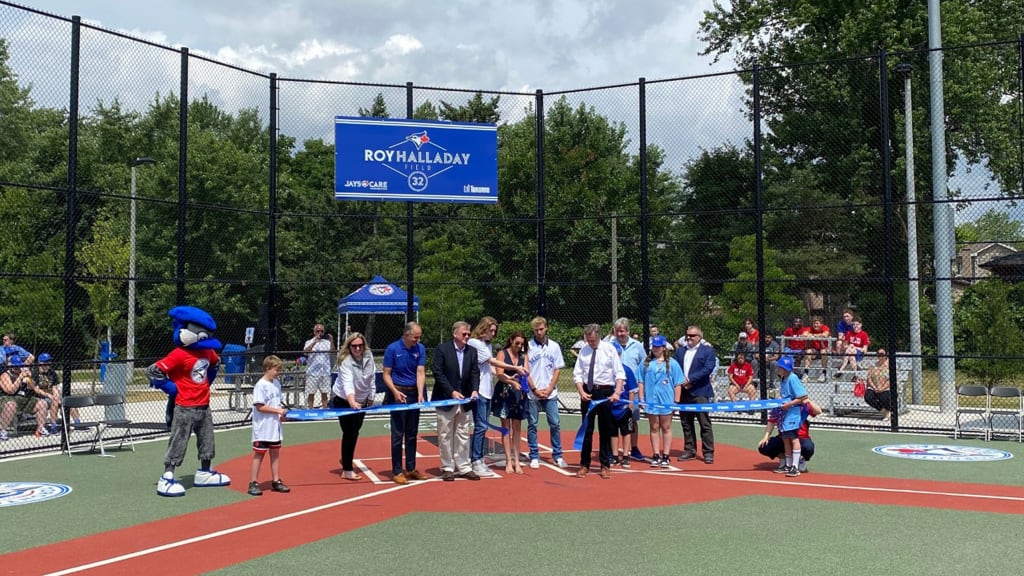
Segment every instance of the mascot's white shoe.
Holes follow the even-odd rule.
[[[230,485],[230,478],[226,475],[213,470],[206,470],[198,469],[195,474],[193,483],[195,487],[208,487],[225,486]]]
[[[185,490],[184,486],[175,480],[173,472],[165,472],[158,481],[157,488],[157,493],[162,496],[171,497],[185,496]]]

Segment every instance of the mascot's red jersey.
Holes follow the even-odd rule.
[[[177,347],[155,364],[177,387],[176,405],[185,407],[208,406],[210,399],[210,391],[208,374],[211,367],[216,366],[219,362],[219,357],[215,351],[206,349],[189,349]]]

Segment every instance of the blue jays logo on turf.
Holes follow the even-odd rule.
[[[0,482],[0,507],[14,506],[34,503],[61,497],[71,492],[71,487],[63,484],[30,482]]]
[[[873,452],[881,455],[918,460],[954,462],[972,462],[995,461],[1011,459],[1014,455],[1005,451],[988,448],[931,444],[899,444],[874,447]]]

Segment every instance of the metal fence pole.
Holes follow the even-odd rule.
[[[406,202],[406,263],[407,285],[407,309],[406,314],[408,319],[415,318],[414,303],[414,260],[413,256],[414,250],[413,225],[414,221],[414,206],[413,202]],[[414,115],[413,90],[413,82],[406,82],[406,117],[412,119]]]
[[[177,257],[175,278],[176,282],[176,305],[186,305],[185,282],[185,264],[186,221],[187,215],[186,204],[188,196],[187,191],[187,164],[188,102],[188,75],[189,51],[187,47],[182,47],[180,51],[180,73],[179,136],[178,180],[178,210],[176,243]]]
[[[757,300],[757,323],[760,328],[758,343],[758,373],[761,397],[766,398],[768,393],[769,369],[764,341],[764,336],[767,326],[765,306],[763,245],[764,239],[764,206],[762,172],[762,157],[763,137],[761,129],[761,118],[762,114],[760,90],[761,84],[761,71],[759,63],[754,63],[752,85],[753,147],[754,184],[755,196],[754,200],[756,222],[755,245],[756,286]],[[766,422],[766,415],[762,413],[762,421]]]
[[[642,316],[643,330],[643,342],[647,343],[649,339],[650,324],[649,247],[649,217],[647,168],[646,81],[642,76],[638,81],[639,97],[639,159],[640,171],[639,175],[640,231],[641,281],[640,294],[640,308]]]
[[[894,256],[894,221],[891,176],[890,108],[889,103],[888,70],[888,54],[884,49],[879,52],[878,71],[879,75],[880,155],[882,185],[884,202],[883,209],[883,229],[884,243],[886,247],[884,260],[886,309],[886,345],[889,355],[894,358],[896,343],[896,315],[894,275],[895,271]],[[895,401],[895,407],[890,402],[891,412],[890,425],[893,431],[898,430],[899,410],[899,395],[902,391],[890,389],[890,398]],[[898,383],[896,362],[889,362],[889,382]]]
[[[268,352],[277,350],[277,310],[276,306],[277,294],[277,250],[276,237],[278,213],[277,199],[277,171],[278,101],[278,83],[276,74],[271,72],[269,86],[269,128],[268,213],[268,265],[267,316],[267,338],[265,350]]]
[[[544,156],[544,98],[543,91],[539,89],[535,93],[535,106],[536,110],[535,129],[535,179],[537,206],[537,218],[536,222],[537,246],[536,262],[537,268],[537,312],[539,316],[547,317],[546,286],[546,244],[544,176],[545,167]]]
[[[71,361],[73,340],[75,339],[74,326],[74,272],[77,265],[75,255],[76,236],[75,232],[78,222],[77,189],[79,103],[81,16],[72,16],[71,51],[68,113],[68,152],[67,185],[65,192],[65,256],[63,272],[63,335],[61,344],[62,380],[62,392],[65,397],[71,394]],[[69,439],[63,429],[61,443],[64,449],[70,451]],[[69,416],[69,412],[65,407],[63,416],[67,423]]]

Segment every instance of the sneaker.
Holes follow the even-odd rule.
[[[800,473],[806,473],[808,472],[806,464],[806,462],[802,460],[801,461],[799,465],[798,470]]]
[[[796,477],[800,475],[800,472],[798,468],[794,466],[789,466],[786,472],[786,476],[789,477]]]
[[[262,496],[262,490],[261,490],[258,482],[253,481],[249,483],[248,490],[248,494],[251,496]]]
[[[482,460],[472,463],[472,468],[474,472],[481,477],[495,477],[498,475],[489,468]]]
[[[195,474],[193,484],[196,487],[211,487],[226,486],[230,485],[230,479],[227,475],[219,473],[215,470],[208,470],[198,469]]]
[[[825,373],[823,373],[819,376],[818,381],[819,382],[826,382],[826,377]]]
[[[567,462],[565,461],[563,457],[558,457],[555,461],[555,463],[559,468],[564,469],[568,468],[569,466]]]
[[[652,468],[658,468],[662,466],[662,461],[660,457],[654,454],[648,461]]]
[[[51,434],[56,434],[60,432],[61,428],[58,424],[54,422],[51,422],[46,425]]]
[[[278,480],[273,481],[271,487],[272,491],[276,492],[285,493],[289,493],[290,489],[282,480],[278,479]]]
[[[157,493],[162,496],[171,497],[178,497],[186,495],[184,486],[175,480],[173,472],[167,471],[162,475],[157,484]]]
[[[787,472],[789,468],[786,464],[784,460],[780,460],[778,467],[773,470],[774,473],[779,474],[783,474]]]
[[[529,463],[529,467],[532,469],[539,469],[540,464],[538,458],[532,458]]]
[[[9,439],[8,434],[6,430],[0,430],[0,441],[8,441]]]
[[[630,458],[636,461],[641,462],[645,461],[645,457],[641,452],[638,447],[633,447],[630,453]]]
[[[631,466],[630,462],[631,458],[629,457],[623,457],[620,462],[622,467],[627,469]]]
[[[38,438],[39,437],[47,437],[51,435],[50,431],[45,427],[43,427],[36,430],[34,435]]]
[[[620,464],[620,457],[616,456],[613,456],[610,461],[610,466],[615,466]]]
[[[670,461],[669,455],[667,454],[662,454],[661,459],[661,467],[664,468],[668,468],[671,466]]]

